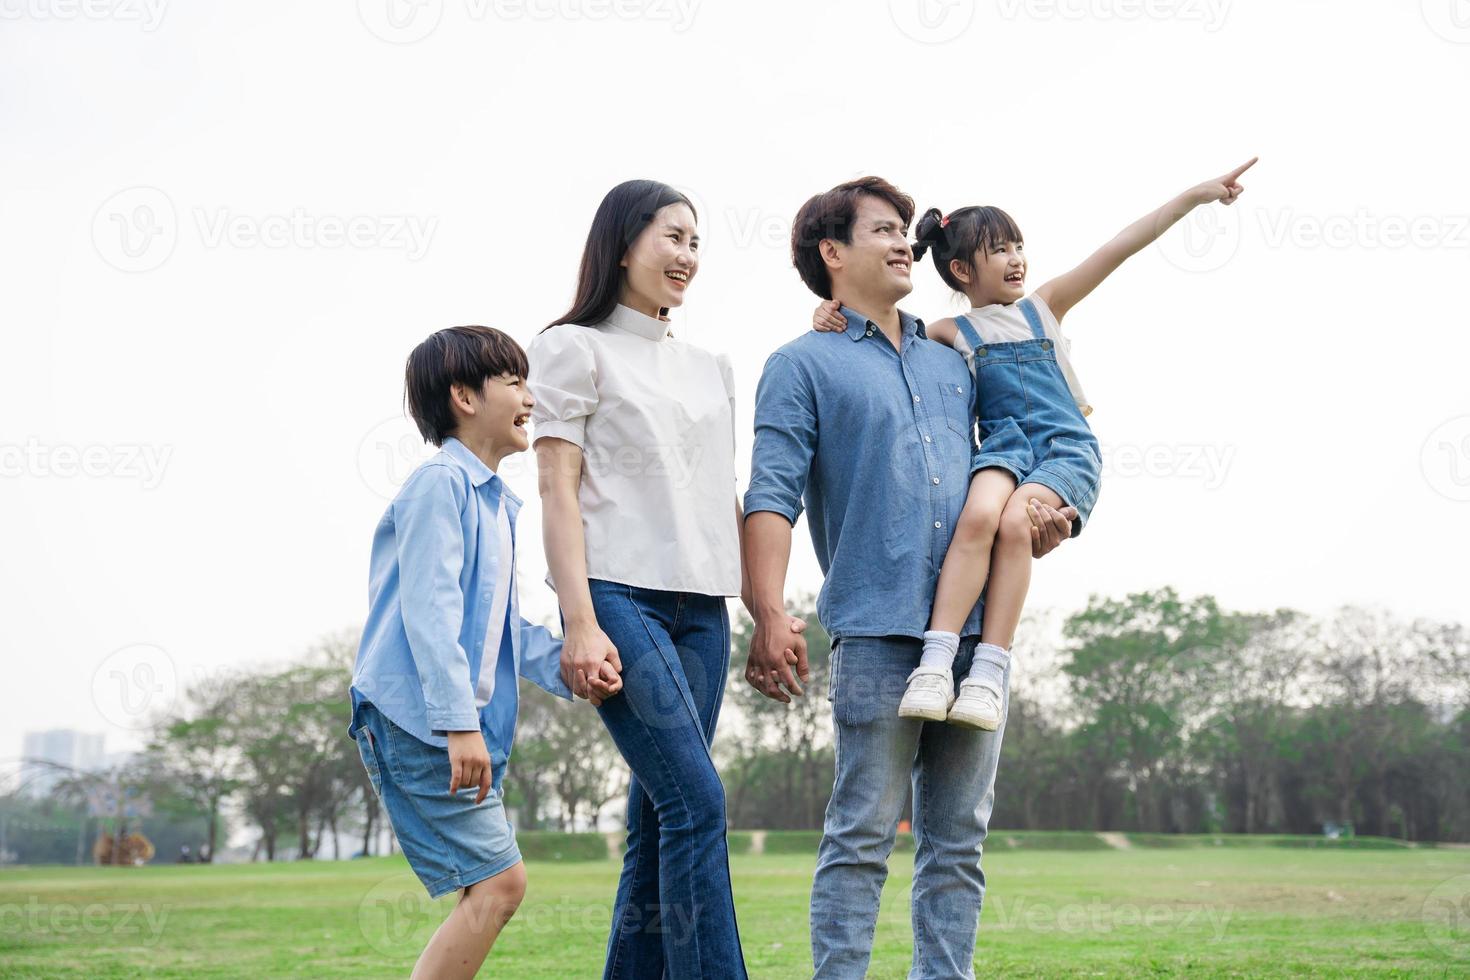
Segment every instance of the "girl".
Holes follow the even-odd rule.
[[[980,441],[966,503],[942,567],[920,664],[911,674],[899,710],[900,717],[947,721],[981,730],[997,730],[1004,714],[1004,673],[1030,581],[1032,551],[1030,502],[1040,500],[1057,509],[1069,504],[1079,512],[1072,534],[1079,534],[1098,496],[1101,465],[1098,443],[1084,418],[1092,412],[1073,369],[1059,324],[1069,311],[1123,263],[1197,206],[1212,202],[1232,205],[1245,188],[1237,181],[1257,157],[1223,176],[1199,184],[1129,226],[1073,270],[1044,284],[1028,297],[1024,289],[1027,266],[1020,229],[1005,211],[989,206],[967,206],[944,216],[935,208],[925,213],[915,229],[914,260],[931,251],[942,280],[972,303],[971,312],[927,326],[927,337],[950,345],[964,356],[974,377]],[[956,698],[951,672],[964,619],[988,584],[981,638],[972,666]],[[815,329],[842,330],[848,325],[835,298],[816,309]]]

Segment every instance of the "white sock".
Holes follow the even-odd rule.
[[[998,695],[1003,695],[1005,688],[1005,680],[1004,673],[1010,657],[1009,651],[997,645],[981,643],[976,647],[968,678],[980,681],[991,687]]]
[[[959,636],[951,632],[930,630],[923,633],[924,645],[920,663],[920,667],[936,667],[948,670],[952,668],[958,650]]]

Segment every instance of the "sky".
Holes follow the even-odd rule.
[[[925,208],[997,203],[1024,229],[1033,287],[1062,272],[1175,193],[1260,155],[1236,206],[1203,208],[1135,257],[1065,319],[1106,461],[1102,494],[1086,532],[1037,565],[1030,607],[1066,611],[1104,595],[1168,586],[1243,609],[1377,604],[1403,616],[1464,621],[1470,506],[1470,343],[1462,294],[1470,268],[1470,143],[1459,106],[1470,87],[1470,3],[1465,0],[882,0],[796,4],[743,0],[364,0],[335,3],[174,4],[166,0],[0,0],[0,311],[0,632],[7,677],[0,689],[0,766],[19,752],[23,731],[68,727],[107,733],[109,750],[136,744],[142,720],[211,671],[283,661],[364,618],[370,534],[394,489],[425,452],[401,410],[402,361],[415,343],[442,326],[481,322],[528,341],[568,306],[585,231],[600,197],[620,180],[651,176],[685,189],[700,210],[704,259],[674,326],[682,338],[733,358],[739,394],[737,472],[748,475],[753,392],[766,356],[808,326],[815,301],[789,265],[788,223],[807,196],[864,173],[887,176]],[[522,601],[530,618],[550,617],[532,462],[520,455],[503,472],[527,503],[520,519]],[[904,308],[932,320],[960,309],[926,263]],[[803,524],[795,539],[790,592],[821,584]]]

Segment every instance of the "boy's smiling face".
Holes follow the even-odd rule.
[[[454,385],[451,394],[457,420],[456,436],[478,454],[481,449],[494,460],[492,469],[506,456],[526,450],[529,446],[527,427],[535,400],[524,378],[506,373],[487,379],[477,393],[461,385]]]

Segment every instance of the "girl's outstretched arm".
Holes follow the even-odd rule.
[[[1175,223],[1197,206],[1217,201],[1227,205],[1233,204],[1244,189],[1237,179],[1259,159],[1254,157],[1227,174],[1199,184],[1182,193],[1155,211],[1134,222],[1072,270],[1040,286],[1037,291],[1059,322],[1071,308],[1083,299],[1127,259],[1158,238]]]

